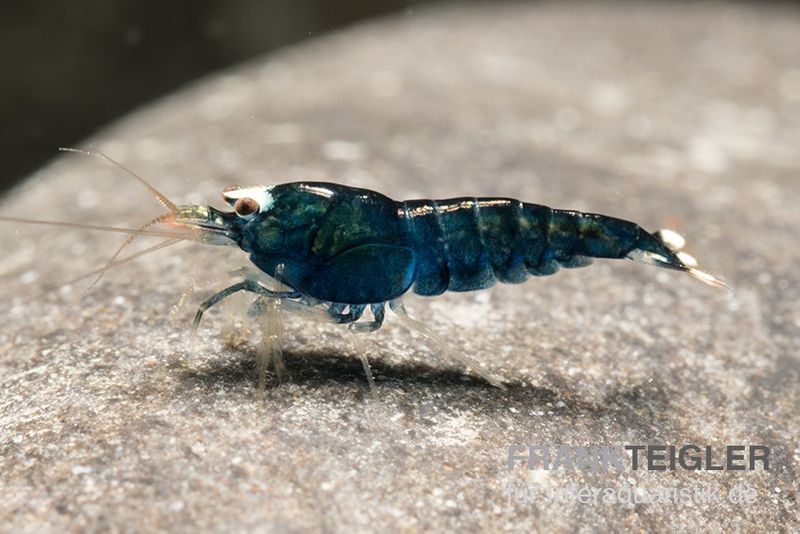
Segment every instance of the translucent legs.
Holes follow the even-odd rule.
[[[204,313],[207,309],[224,299],[238,292],[243,291],[251,292],[263,297],[274,299],[284,299],[299,298],[300,294],[295,291],[273,291],[263,287],[258,281],[251,278],[247,278],[222,290],[210,297],[201,304],[196,312],[192,327],[193,331],[196,331]]]
[[[355,322],[363,315],[366,305],[353,305],[347,306],[348,310],[346,314],[344,311],[345,305],[332,304],[328,309],[328,312],[333,321],[339,324],[348,323],[348,329],[351,334],[350,339],[353,345],[354,349],[362,364],[369,386],[370,391],[374,391],[374,380],[368,358],[361,339],[358,335],[360,333],[372,332],[378,329],[382,326],[385,316],[385,304],[381,303],[369,305],[373,316],[373,320],[369,322],[359,323]]]
[[[192,326],[193,338],[204,314],[207,310],[233,294],[244,291],[256,294],[259,298],[253,303],[248,314],[257,318],[261,328],[262,337],[258,350],[258,363],[259,388],[264,389],[266,378],[266,369],[270,363],[274,364],[279,380],[286,374],[280,349],[280,337],[282,329],[280,313],[286,312],[323,322],[338,324],[347,324],[350,333],[370,332],[379,329],[385,317],[384,304],[370,305],[374,320],[363,323],[356,323],[364,314],[367,305],[354,305],[328,304],[305,298],[298,291],[280,291],[266,288],[263,284],[274,284],[274,280],[259,271],[246,267],[227,273],[231,277],[245,278],[219,291],[201,303],[196,312]],[[363,367],[371,392],[374,388],[374,380],[368,360],[362,344],[356,335],[351,335],[351,341]],[[182,296],[176,310],[193,293],[200,288],[194,287]]]
[[[504,390],[507,388],[502,384],[502,379],[494,375],[483,369],[480,363],[472,358],[462,353],[458,353],[448,346],[446,342],[422,323],[409,317],[402,302],[398,300],[390,302],[390,307],[397,315],[403,325],[409,329],[418,332],[434,344],[440,351],[471,369],[485,380],[492,385]]]
[[[276,376],[279,382],[283,382],[287,374],[281,349],[281,340],[283,328],[281,317],[279,300],[272,298],[261,298],[257,300],[263,302],[260,313],[257,319],[261,330],[261,340],[257,349],[257,363],[256,368],[258,376],[258,391],[265,391],[267,371],[270,363],[274,366]]]
[[[385,303],[365,305],[352,305],[323,302],[308,298],[293,290],[279,290],[269,289],[263,284],[275,284],[274,280],[259,271],[249,268],[241,268],[227,274],[244,278],[206,299],[197,309],[191,331],[196,331],[205,311],[226,298],[238,292],[245,291],[259,295],[248,313],[258,319],[262,332],[262,339],[259,349],[259,386],[264,387],[267,365],[273,361],[279,380],[284,372],[280,349],[280,336],[282,329],[280,314],[286,312],[323,322],[348,325],[351,341],[361,362],[371,390],[374,390],[374,380],[364,347],[358,334],[375,331],[381,327],[385,318]],[[397,316],[403,326],[420,334],[428,340],[442,353],[471,369],[489,383],[501,389],[505,389],[501,378],[486,371],[478,361],[449,347],[446,342],[422,323],[409,317],[401,300],[397,299],[388,303]],[[373,316],[373,320],[360,322],[368,305]]]

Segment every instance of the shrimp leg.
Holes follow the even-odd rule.
[[[374,391],[374,380],[368,358],[364,349],[363,344],[357,334],[375,331],[381,327],[385,316],[385,305],[382,303],[378,304],[372,304],[370,308],[373,315],[373,321],[362,323],[355,323],[362,315],[366,306],[362,305],[354,306],[351,305],[347,314],[341,313],[338,316],[334,314],[338,311],[336,305],[332,305],[329,311],[335,322],[340,323],[349,323],[348,329],[350,333],[355,334],[350,337],[356,352],[362,364],[368,383],[370,391]]]
[[[363,345],[360,340],[357,334],[375,331],[381,327],[385,317],[385,304],[381,303],[369,305],[373,316],[373,321],[362,323],[353,323],[348,326],[350,331],[356,334],[351,337],[367,377],[370,391],[374,391],[374,380],[366,353],[363,349]]]
[[[362,364],[368,383],[370,392],[374,391],[374,379],[366,352],[359,333],[373,331],[381,327],[385,315],[383,304],[371,305],[374,321],[360,324],[355,324],[363,315],[366,305],[350,305],[332,304],[326,309],[322,308],[314,301],[307,302],[295,300],[277,299],[265,297],[260,297],[253,304],[248,313],[252,316],[257,316],[270,311],[270,306],[276,306],[283,311],[307,318],[333,324],[348,324],[349,337],[355,352]]]
[[[398,299],[390,302],[390,307],[395,313],[405,327],[421,334],[430,341],[446,355],[458,361],[463,365],[471,369],[475,372],[490,384],[503,390],[507,389],[503,384],[501,378],[487,371],[483,370],[481,364],[472,358],[463,354],[457,352],[450,348],[445,341],[427,327],[422,323],[409,317],[402,302]]]
[[[273,291],[265,288],[255,280],[249,278],[232,285],[218,292],[200,304],[196,313],[192,326],[193,333],[196,332],[203,315],[208,309],[222,300],[238,292],[243,291],[254,293],[260,296],[275,299],[281,299],[298,298],[301,296],[299,292],[293,291]]]
[[[282,326],[280,302],[278,299],[263,297],[259,297],[257,301],[262,302],[261,312],[258,318],[262,333],[261,341],[258,346],[256,365],[258,377],[258,390],[264,392],[266,385],[266,375],[270,362],[273,366],[279,383],[287,381],[287,373],[281,348]]]
[[[385,304],[381,303],[376,304],[371,304],[370,308],[373,315],[373,321],[361,323],[354,323],[349,325],[350,330],[357,333],[361,333],[372,332],[379,329],[382,325],[385,317]]]
[[[366,305],[349,305],[334,303],[328,308],[328,313],[329,313],[332,321],[337,324],[350,324],[359,320],[362,316],[366,308]],[[346,308],[348,309],[347,313],[343,312]]]

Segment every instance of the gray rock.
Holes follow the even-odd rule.
[[[96,137],[91,143],[147,177],[177,202],[212,202],[225,184],[325,180],[375,188],[396,198],[499,195],[633,219],[648,228],[675,227],[689,239],[688,250],[737,289],[731,296],[684,277],[627,262],[611,262],[480,293],[408,299],[409,312],[508,381],[508,392],[491,388],[391,321],[363,344],[373,363],[378,388],[371,396],[349,340],[339,329],[285,317],[284,349],[290,380],[258,392],[252,344],[230,344],[220,334],[230,314],[240,313],[246,302],[209,314],[194,349],[187,340],[192,306],[182,307],[170,322],[170,308],[190,284],[247,263],[242,252],[182,244],[111,271],[97,289],[71,307],[80,286],[37,294],[105,262],[121,239],[114,235],[2,223],[0,370],[3,386],[0,395],[0,520],[7,530],[228,528],[270,530],[760,530],[797,529],[798,399],[800,337],[797,168],[800,163],[800,14],[795,7],[598,3],[459,7],[417,12],[347,30],[209,79],[130,116]],[[1,213],[117,226],[140,224],[160,209],[134,181],[112,166],[69,154],[6,196]],[[641,444],[762,444],[771,447],[770,471],[533,471],[507,468],[508,446],[523,444]],[[719,484],[723,499],[720,503],[616,505],[509,501],[508,487],[569,487],[601,488],[632,484],[653,490]],[[724,495],[741,482],[756,490],[755,503],[732,503]]]

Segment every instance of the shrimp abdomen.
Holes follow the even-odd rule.
[[[446,291],[468,291],[488,288],[498,281],[505,283],[521,283],[531,276],[545,276],[553,274],[561,267],[581,267],[591,263],[591,258],[624,258],[634,247],[642,231],[635,223],[605,216],[574,211],[552,209],[543,205],[524,203],[514,199],[462,197],[442,200],[414,200],[401,203],[400,214],[406,219],[409,241],[418,254],[418,266],[414,288],[416,294],[436,295]]]

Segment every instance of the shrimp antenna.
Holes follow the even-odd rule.
[[[56,221],[48,221],[38,220],[16,217],[0,216],[0,221],[7,222],[64,227],[105,232],[129,234],[137,236],[149,236],[194,241],[205,243],[203,236],[203,232],[194,230],[183,233],[158,230],[144,230],[118,227]]]
[[[74,284],[95,275],[103,275],[109,270],[131,262],[138,258],[183,241],[182,239],[172,238],[145,249],[122,258],[113,260],[102,267],[83,274],[60,284],[54,288],[52,287],[43,291],[34,297],[33,300],[43,297],[55,289]],[[90,287],[83,291],[77,300],[83,297],[100,279],[94,281]]]
[[[79,301],[94,288],[101,280],[109,269],[118,262],[115,262],[125,248],[126,248],[141,234],[130,234],[112,256],[104,267],[82,276],[79,280],[97,273],[97,276],[91,284],[82,292],[78,298]],[[143,231],[159,223],[166,222],[173,217],[173,213],[168,213],[155,218],[138,228],[138,231]],[[166,244],[170,244],[178,241],[178,239],[172,239]],[[147,250],[156,250],[161,247],[157,246]],[[134,254],[133,257],[139,257]],[[160,246],[167,246],[163,244]]]
[[[177,213],[178,209],[176,204],[171,201],[162,193],[141,176],[98,150],[89,150],[63,147],[59,147],[59,151],[76,153],[96,158],[105,161],[114,165],[121,169],[133,177],[148,189],[162,206],[173,213]]]
[[[148,189],[162,206],[169,210],[170,213],[158,217],[150,221],[138,229],[138,232],[142,232],[150,227],[162,222],[166,222],[168,218],[178,212],[178,207],[163,194],[145,179],[130,169],[98,150],[88,150],[60,147],[59,151],[71,152],[97,158],[114,165],[131,175]],[[100,281],[125,248],[126,248],[139,236],[144,234],[140,233],[132,233],[116,251],[104,267],[96,271],[98,274],[94,281],[84,290],[78,298],[79,300],[91,291]]]

